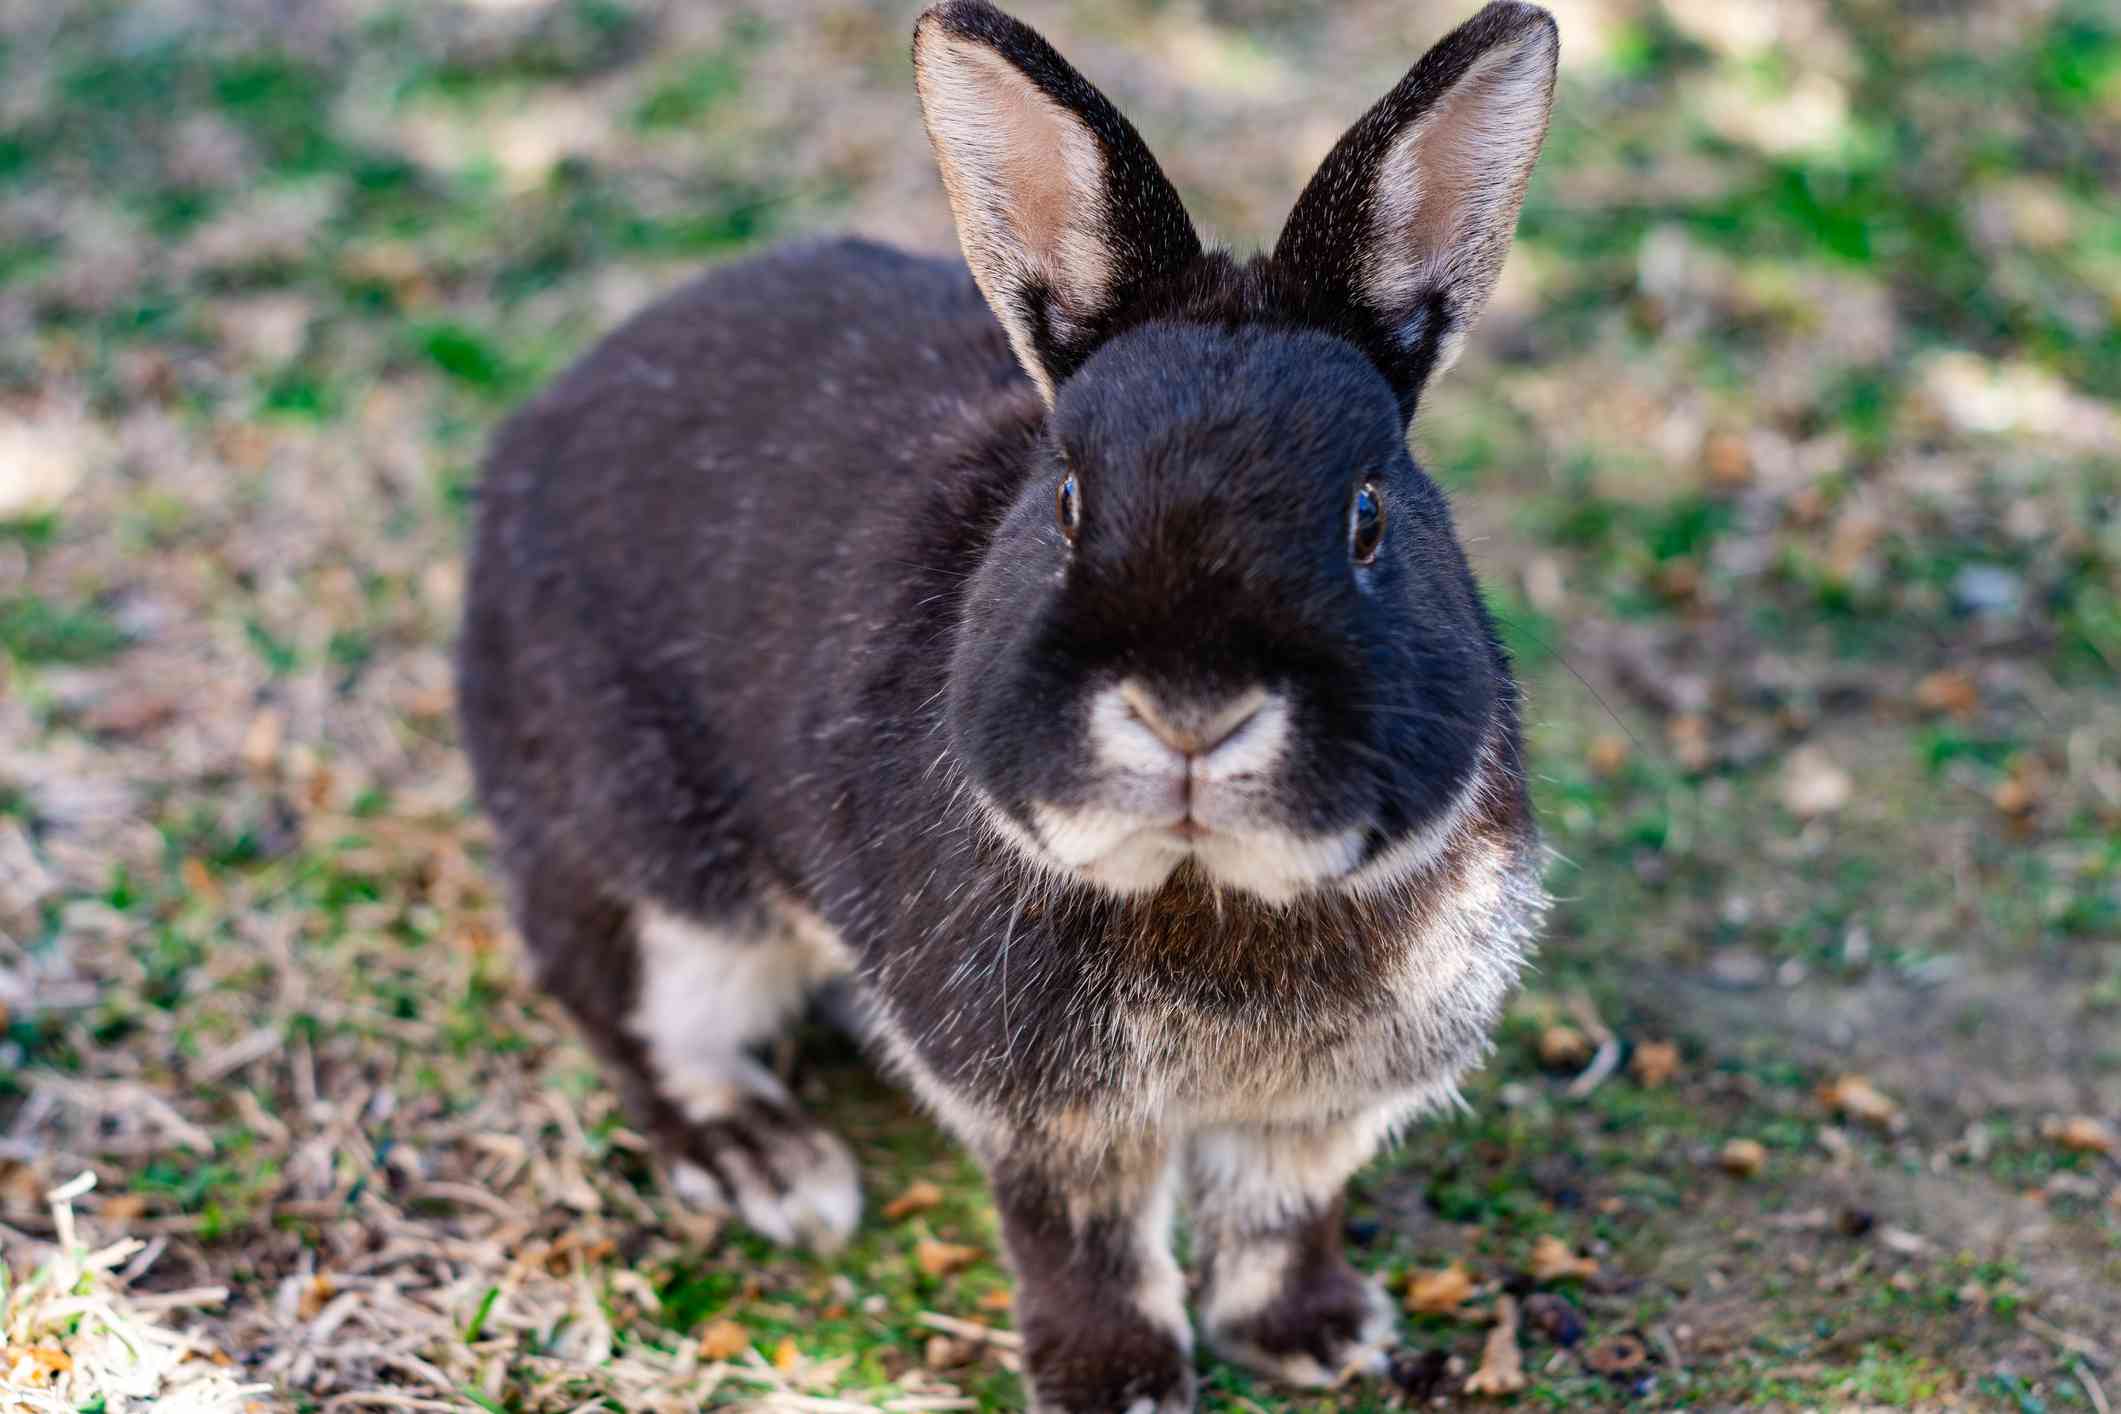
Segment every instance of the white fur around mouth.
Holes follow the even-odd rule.
[[[1278,903],[1347,876],[1362,858],[1364,833],[1359,826],[1326,835],[1306,836],[1267,826],[1237,829],[1209,826],[1188,838],[1174,828],[1184,817],[1149,820],[1135,814],[1096,807],[1070,809],[1042,802],[1032,808],[1035,831],[1008,831],[1013,841],[1042,861],[1118,894],[1139,894],[1160,887],[1184,861],[1191,857],[1215,882]]]

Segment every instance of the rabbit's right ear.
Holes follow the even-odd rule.
[[[918,94],[966,259],[1022,364],[1051,402],[1056,386],[1085,360],[1103,334],[1106,318],[1146,282],[1181,271],[1202,254],[1198,237],[1172,185],[1126,119],[1036,32],[980,0],[949,0],[925,10],[915,26],[914,61]]]

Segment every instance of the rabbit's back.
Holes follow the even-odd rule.
[[[609,337],[502,429],[481,487],[459,678],[467,743],[506,852],[527,858],[571,857],[619,892],[710,912],[751,892],[761,869],[784,878],[796,864],[762,857],[761,817],[801,818],[779,799],[804,773],[790,754],[794,713],[832,711],[830,684],[852,616],[874,613],[923,546],[903,528],[968,422],[1034,396],[963,264],[848,240],[794,245],[717,270],[662,299]]]

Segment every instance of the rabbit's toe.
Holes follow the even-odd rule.
[[[690,1125],[671,1166],[671,1183],[681,1201],[705,1211],[732,1213],[760,1234],[784,1246],[804,1245],[824,1254],[839,1249],[859,1221],[861,1204],[858,1174],[852,1155],[842,1141],[795,1110],[755,1101],[734,1114]]]
[[[1397,1339],[1397,1317],[1390,1299],[1379,1284],[1338,1259],[1319,1270],[1294,1274],[1252,1311],[1208,1322],[1207,1340],[1222,1357],[1291,1385],[1315,1388],[1332,1387],[1354,1376],[1384,1374]]]

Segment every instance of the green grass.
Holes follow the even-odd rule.
[[[1748,52],[1691,9],[1619,4],[1609,31],[1571,21],[1560,110],[1520,226],[1521,258],[1465,363],[1425,397],[1416,446],[1450,495],[1525,690],[1528,763],[1558,901],[1543,954],[1466,1098],[1360,1175],[1349,1195],[1356,1261],[1390,1286],[1451,1260],[1522,1292],[1541,1236],[1594,1255],[1600,1275],[1557,1285],[1586,1330],[1568,1350],[1527,1331],[1525,1408],[1935,1406],[2088,1410],[2081,1363],[2038,1331],[2115,1329],[2121,1246],[2113,1164],[2060,1149],[2044,1127],[2060,1097],[2112,1121],[2121,1050],[2121,859],[2113,790],[2121,621],[2121,234],[2109,189],[2121,158],[2121,28],[2096,0],[2002,21],[1840,1]],[[284,1351],[256,1322],[307,1283],[417,1239],[439,1268],[387,1268],[432,1314],[426,1375],[315,1362],[301,1408],[371,1388],[510,1412],[635,1407],[618,1365],[678,1351],[722,1319],[819,1378],[809,1394],[882,1403],[931,1378],[996,1411],[1023,1407],[1001,1359],[924,1372],[928,1312],[1008,1326],[996,1220],[971,1160],[831,1038],[812,1032],[796,1082],[858,1152],[871,1216],[831,1261],[684,1223],[601,1074],[511,948],[448,719],[464,530],[495,423],[655,290],[783,235],[846,226],[945,235],[906,73],[907,6],[760,21],[616,0],[501,7],[318,8],[294,29],[234,32],[187,0],[146,29],[120,5],[75,6],[47,35],[1,31],[0,264],[11,333],[0,353],[0,415],[34,444],[78,414],[107,435],[58,500],[0,518],[0,968],[32,985],[0,1027],[0,1122],[37,1153],[89,1160],[184,1252],[180,1283],[231,1287],[198,1327]],[[1294,192],[1291,135],[1358,110],[1350,75],[1426,20],[1378,0],[1248,4],[1058,7],[1039,17],[1076,57],[1134,54],[1109,77],[1234,239],[1267,239]],[[1203,1408],[1353,1412],[1415,1403],[1383,1381],[1302,1397],[1204,1358]],[[1583,1096],[1538,1060],[1541,1033],[1590,1007],[1621,1043],[1622,1066]],[[1828,140],[1801,149],[1748,138],[1732,109],[1801,98],[1823,81],[1841,106]],[[1803,747],[1849,774],[1849,801],[1816,821],[1792,814],[1784,773]],[[1868,1074],[1902,1106],[1892,1132],[1829,1115],[1815,1092],[1844,1070]],[[255,295],[292,301],[300,339],[256,353],[227,317]],[[1406,1355],[1478,1363],[1484,1326],[1410,1319]],[[1628,1333],[1654,1349],[1645,1373],[1601,1376],[1585,1352]],[[253,244],[263,196],[310,195],[299,229]],[[926,1235],[980,1249],[965,1271],[931,1279],[914,1259]],[[1679,1044],[1679,1074],[1651,1088],[1627,1064],[1651,1040]],[[932,1211],[886,1222],[880,1205],[918,1179],[943,1189]],[[1965,676],[1972,702],[1924,705],[1918,683],[1938,670]],[[1751,1182],[1714,1162],[1740,1136],[1769,1155]],[[1965,603],[1967,572],[2004,577],[2001,607]],[[143,1085],[193,1129],[161,1130],[130,1087]],[[734,1376],[694,1403],[738,1406],[761,1389]]]

